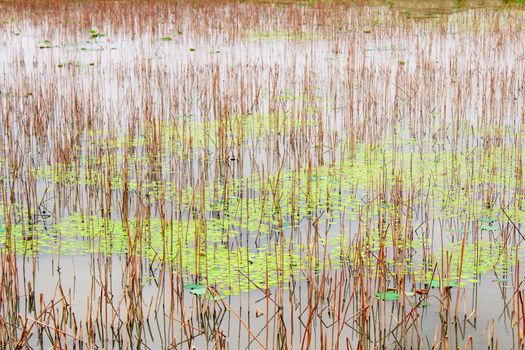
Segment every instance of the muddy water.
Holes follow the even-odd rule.
[[[415,347],[425,348],[429,346],[445,327],[449,343],[455,346],[464,347],[469,336],[473,338],[474,347],[485,348],[489,340],[487,333],[492,326],[499,345],[510,348],[519,344],[512,344],[511,316],[505,307],[515,290],[512,281],[504,283],[496,281],[496,277],[488,275],[483,277],[479,284],[471,285],[460,290],[460,308],[476,309],[475,316],[464,318],[445,326],[440,322],[439,293],[438,289],[433,289],[428,299],[429,305],[418,310],[419,317],[416,321],[421,327],[419,337],[414,337]],[[61,295],[58,286],[62,288],[66,298],[71,304],[78,321],[88,311],[88,307],[97,303],[101,296],[91,294],[106,279],[108,297],[115,301],[123,299],[123,260],[118,257],[56,257],[42,256],[34,263],[30,260],[19,259],[19,280],[36,286],[35,291],[38,300],[41,294],[45,304],[55,299],[60,304]],[[169,313],[169,287],[165,291],[165,297],[158,300],[160,272],[145,271],[145,281],[142,292],[144,310],[149,309],[151,303],[159,303],[158,311],[159,315],[155,316],[152,311],[142,327],[131,332],[131,337],[124,333],[121,340],[111,345],[119,348],[134,348],[140,344],[145,347],[154,348],[169,348],[180,341],[180,320],[163,317],[161,313]],[[240,321],[227,312],[221,301],[215,301],[216,321],[204,331],[196,319],[191,325],[208,334],[198,333],[192,344],[200,349],[214,348],[208,341],[214,330],[219,330],[226,335],[231,348],[257,347]],[[268,330],[268,347],[276,346],[273,330],[266,325],[266,302],[262,291],[255,289],[247,293],[224,299],[233,308],[239,312],[243,320],[260,339],[266,339]],[[285,322],[289,324],[304,319],[300,313],[308,304],[307,286],[303,281],[291,289],[287,288],[287,293],[294,294],[290,298],[298,303],[292,307],[291,303],[284,303]],[[194,296],[186,291],[184,299],[187,316],[199,310],[197,304],[200,297]],[[386,308],[392,313],[390,321],[393,328],[399,320],[399,310],[393,303]],[[44,336],[43,342],[33,341],[36,348],[48,348],[54,343]],[[350,340],[357,338],[356,331],[346,327],[341,336]],[[303,327],[299,326],[291,340],[296,344],[301,344]],[[31,318],[31,313],[22,297],[19,310]],[[270,319],[276,311],[271,304],[268,310]],[[109,322],[116,330],[119,326],[119,322]],[[450,294],[455,295],[458,289],[452,289]],[[322,346],[318,343],[311,345],[317,348]],[[68,344],[72,345],[75,342],[69,339]],[[381,337],[372,333],[370,337]],[[397,347],[395,342],[388,346]],[[358,345],[352,340],[352,346]],[[109,335],[112,330],[108,327]]]

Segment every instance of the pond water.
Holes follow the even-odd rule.
[[[368,2],[145,2],[95,1],[78,3],[33,1],[23,4],[1,2],[0,43],[0,255],[2,259],[0,346],[8,348],[142,348],[146,349],[343,348],[523,348],[525,321],[523,259],[525,185],[523,181],[525,100],[525,10],[519,2],[438,1],[423,5],[414,1]]]

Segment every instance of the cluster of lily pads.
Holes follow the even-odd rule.
[[[397,218],[401,206],[388,193],[380,200],[371,199],[370,185],[373,180],[382,176],[384,182],[393,187],[397,178],[389,172],[394,162],[402,164],[411,160],[411,173],[418,177],[429,177],[434,179],[427,189],[436,205],[436,217],[461,219],[465,226],[472,230],[477,222],[482,233],[497,234],[505,220],[501,215],[486,217],[487,209],[473,205],[469,212],[460,214],[460,206],[451,211],[450,191],[446,192],[447,177],[438,171],[450,157],[444,152],[437,161],[434,153],[422,154],[415,157],[408,153],[398,153],[393,160],[391,149],[377,150],[372,156],[364,144],[358,148],[353,159],[339,162],[335,164],[297,171],[284,171],[261,181],[253,176],[230,180],[225,184],[210,182],[201,190],[190,188],[183,190],[180,196],[186,217],[176,221],[164,222],[157,218],[148,218],[143,221],[101,218],[96,216],[76,214],[57,219],[51,225],[44,222],[30,225],[19,223],[0,231],[0,238],[5,247],[16,246],[17,253],[32,254],[129,254],[131,249],[152,261],[170,262],[188,278],[196,277],[208,285],[215,285],[226,293],[236,293],[259,286],[269,287],[278,285],[292,277],[301,278],[307,270],[322,263],[320,257],[308,258],[312,243],[306,241],[304,233],[314,221],[321,233],[316,241],[329,252],[332,266],[365,264],[369,276],[376,276],[378,271],[376,255],[381,249],[386,249],[388,257],[383,261],[385,267],[414,277],[416,282],[436,284],[433,278],[437,259],[427,258],[424,262],[421,257],[426,245],[431,247],[432,241],[427,237],[394,236],[391,230],[366,229],[364,238],[356,242],[355,233],[337,230],[342,225],[366,221],[374,224],[379,216]],[[504,273],[517,262],[516,251],[497,241],[479,239],[465,245],[462,251],[455,241],[432,253],[436,256],[445,255],[449,257],[445,266],[439,266],[439,271],[446,272],[449,283],[467,282],[476,283],[479,276],[491,272]],[[402,261],[395,260],[393,250],[400,248],[411,251]],[[400,165],[397,177],[408,177],[407,170]],[[511,216],[519,223],[521,211],[514,209]],[[451,235],[468,233],[463,230],[448,230]],[[402,189],[411,190],[407,183],[402,183]],[[413,202],[415,206],[421,204],[420,199]],[[203,202],[203,208],[194,205]]]

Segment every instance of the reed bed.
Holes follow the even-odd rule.
[[[496,2],[328,1],[84,1],[33,0],[22,2],[0,1],[0,247],[0,348],[121,349],[427,349],[523,348],[525,340],[525,289],[522,270],[525,215],[525,185],[523,181],[525,101],[525,13],[519,1]]]

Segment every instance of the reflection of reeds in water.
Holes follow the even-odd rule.
[[[3,262],[0,289],[0,343],[3,347],[110,348],[437,348],[522,347],[525,323],[520,261],[524,222],[523,147],[523,13],[517,8],[495,2],[486,7],[444,2],[424,8],[415,3],[382,5],[332,2],[272,3],[259,2],[45,2],[2,4],[1,38],[6,48],[0,55],[0,116],[2,131],[0,146],[0,254]]]

